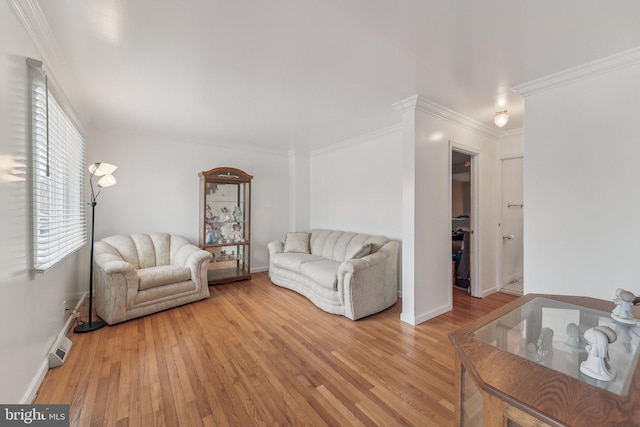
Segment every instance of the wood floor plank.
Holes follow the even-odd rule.
[[[48,372],[33,403],[70,403],[70,426],[169,426],[439,426],[450,425],[453,415],[453,393],[454,351],[447,337],[448,332],[513,300],[512,295],[496,294],[478,300],[454,289],[454,310],[417,326],[400,322],[401,302],[381,313],[356,321],[323,312],[301,295],[271,284],[267,273],[257,273],[252,280],[210,287],[211,295],[208,299],[84,334],[69,333],[74,344],[64,365]]]

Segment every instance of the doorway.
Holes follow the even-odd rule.
[[[452,149],[451,156],[451,252],[452,286],[472,294],[472,266],[473,250],[472,236],[473,192],[472,179],[473,159],[472,155]]]
[[[523,157],[502,159],[501,164],[501,184],[502,190],[500,216],[500,235],[502,242],[500,246],[500,287],[501,292],[522,296],[524,291],[523,258],[523,213],[524,209],[523,196]]]

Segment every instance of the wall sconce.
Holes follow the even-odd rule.
[[[507,123],[509,118],[508,114],[508,110],[503,110],[495,113],[494,121],[496,126],[500,128],[504,127]]]

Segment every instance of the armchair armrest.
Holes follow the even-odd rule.
[[[212,253],[190,243],[186,243],[178,248],[172,260],[172,264],[177,266],[189,268],[191,272],[191,279],[195,282],[197,286],[208,286],[207,281],[207,267],[210,261],[213,257]]]
[[[126,274],[131,272],[135,272],[133,265],[122,260],[113,260],[98,262],[96,259],[96,266],[104,271],[107,275],[120,274],[126,275]]]
[[[118,274],[125,274],[136,271],[136,268],[131,264],[125,261],[114,251],[99,242],[96,245],[94,260],[96,267],[104,271],[107,275]]]

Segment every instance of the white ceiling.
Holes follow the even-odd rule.
[[[561,1],[489,0],[179,0],[38,0],[57,45],[54,54],[62,65],[58,81],[75,80],[81,90],[67,94],[87,128],[95,124],[156,131],[204,141],[286,150],[298,145],[312,150],[397,124],[402,118],[392,104],[417,94],[490,127],[499,96],[506,94],[511,117],[506,130],[522,128],[524,100],[508,88],[640,45],[640,2],[636,0],[565,0]]]

